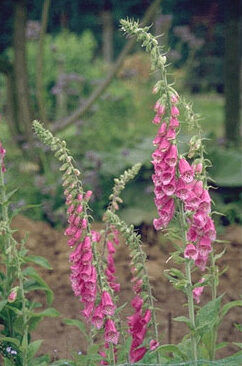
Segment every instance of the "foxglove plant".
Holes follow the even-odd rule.
[[[179,237],[183,239],[182,247],[171,256],[178,263],[184,263],[185,274],[175,268],[167,271],[168,278],[176,287],[183,290],[187,297],[189,318],[181,317],[176,320],[183,321],[191,328],[191,337],[192,359],[197,366],[199,341],[205,345],[210,359],[214,360],[217,328],[221,321],[217,319],[209,328],[209,336],[211,340],[209,346],[204,340],[203,333],[197,330],[203,309],[199,310],[195,319],[194,299],[198,305],[205,285],[210,285],[212,289],[212,300],[213,306],[220,305],[221,297],[216,299],[216,288],[218,284],[219,272],[215,262],[221,255],[214,255],[212,245],[216,238],[216,231],[211,210],[211,200],[208,188],[206,169],[210,162],[204,158],[204,149],[201,129],[198,123],[198,116],[193,113],[191,106],[183,101],[173,87],[168,84],[166,57],[161,51],[157,39],[148,32],[149,27],[141,28],[137,22],[121,20],[122,30],[129,35],[135,36],[145,49],[151,56],[151,70],[159,70],[162,79],[156,83],[152,92],[159,97],[154,106],[155,115],[152,122],[159,127],[153,142],[156,148],[152,156],[152,163],[154,167],[154,173],[152,177],[154,185],[154,200],[158,213],[158,218],[154,219],[153,224],[156,230],[165,230],[173,218],[179,220]],[[185,121],[189,128],[197,127],[198,135],[192,137],[189,144],[189,151],[184,154],[179,154],[179,134],[181,130],[181,124],[179,120],[180,108],[183,108],[183,113],[185,117]],[[204,275],[197,283],[192,283],[192,273],[196,268],[204,273],[210,255],[211,265],[208,269],[208,274]],[[233,302],[231,306],[242,305],[237,302]]]
[[[120,286],[115,277],[116,270],[113,256],[116,250],[115,246],[119,244],[118,232],[112,224],[106,223],[105,229],[101,233],[92,230],[90,220],[88,202],[92,194],[91,190],[84,193],[81,180],[79,179],[80,173],[73,165],[73,159],[70,155],[66,147],[66,143],[55,137],[38,122],[34,121],[33,125],[35,132],[42,142],[50,146],[51,150],[55,151],[55,156],[61,161],[62,165],[59,170],[63,172],[63,182],[64,192],[66,199],[68,222],[68,226],[64,234],[69,237],[67,243],[73,250],[70,255],[71,271],[70,277],[74,293],[80,300],[84,307],[82,314],[86,320],[92,324],[97,330],[104,328],[104,333],[105,349],[111,351],[111,356],[109,357],[106,351],[100,351],[100,355],[103,357],[102,364],[108,364],[107,357],[114,363],[116,362],[116,346],[119,340],[120,332],[118,331],[115,317],[116,307],[114,294],[120,290]],[[118,209],[118,203],[123,202],[119,196],[126,183],[136,175],[141,167],[139,163],[131,169],[125,172],[120,178],[115,180],[115,184],[110,198],[109,211],[113,212]],[[105,251],[107,254],[107,260],[103,260]]]

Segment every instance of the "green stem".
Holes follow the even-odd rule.
[[[188,283],[187,291],[186,292],[188,301],[189,317],[191,321],[193,329],[195,329],[195,321],[194,306],[192,289],[191,272],[191,261],[189,260],[190,261],[186,261],[185,267],[186,269],[186,275]],[[197,346],[196,337],[192,331],[191,337],[192,353],[194,364],[195,365],[197,365]]]
[[[188,282],[186,293],[188,301],[189,318],[190,318],[192,324],[193,330],[191,334],[192,355],[193,357],[194,365],[196,366],[197,364],[197,345],[196,336],[194,335],[195,323],[195,318],[194,305],[192,289],[191,267],[191,260],[186,260],[185,264],[186,278]],[[188,243],[187,242],[186,223],[183,206],[183,204],[179,199],[179,205],[180,223],[182,231],[184,244]]]
[[[217,274],[217,268],[215,263],[215,259],[212,251],[210,256],[211,260],[211,267],[212,281],[211,288],[212,296],[212,300],[215,300],[217,296],[217,281],[218,283]],[[210,356],[210,360],[213,361],[215,359],[216,349],[217,335],[217,331],[218,329],[216,325],[213,328],[211,343],[211,347],[209,351]]]

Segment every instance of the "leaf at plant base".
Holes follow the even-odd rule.
[[[48,308],[43,311],[39,313],[35,313],[38,315],[41,315],[43,317],[59,317],[60,315],[60,313],[54,308]]]
[[[89,342],[90,338],[87,332],[85,325],[82,321],[75,319],[67,319],[67,318],[63,320],[64,323],[68,325],[77,327],[82,333],[86,338]]]
[[[233,307],[242,306],[242,300],[234,300],[236,301],[232,301],[224,305],[221,311],[221,318],[222,318],[227,314],[229,310],[233,308]]]
[[[33,360],[32,359],[35,355],[39,349],[43,341],[44,340],[38,340],[31,342],[28,346],[27,353],[29,362]]]
[[[193,329],[193,325],[190,319],[184,316],[178,316],[180,317],[173,318],[173,320],[179,322],[184,322],[192,331]]]
[[[26,262],[31,262],[36,264],[44,268],[51,270],[52,268],[49,263],[47,259],[41,256],[37,256],[31,255],[24,258],[25,263]]]
[[[212,328],[218,320],[220,307],[222,296],[219,296],[219,297],[209,302],[201,308],[199,310],[197,313],[196,320],[195,318],[196,328],[197,330],[201,336]]]

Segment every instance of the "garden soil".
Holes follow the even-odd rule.
[[[15,235],[19,241],[28,233],[27,246],[29,250],[29,254],[40,255],[47,258],[53,269],[49,270],[38,267],[38,270],[53,291],[55,296],[53,305],[61,314],[61,318],[45,318],[33,335],[33,339],[44,339],[39,354],[49,353],[54,361],[60,358],[70,358],[72,353],[79,352],[85,352],[87,344],[85,339],[76,327],[64,324],[63,318],[82,319],[80,314],[82,306],[77,298],[73,294],[69,279],[69,262],[68,258],[70,250],[66,243],[66,239],[63,234],[63,230],[59,231],[55,230],[46,223],[33,221],[23,216],[18,216],[14,219],[13,226],[19,230]],[[167,261],[169,257],[169,252],[173,250],[172,245],[159,234],[153,231],[152,227],[143,225],[140,229],[148,259],[147,266],[156,299],[157,315],[162,344],[180,342],[187,330],[185,325],[172,320],[177,316],[186,315],[187,309],[184,305],[186,297],[179,291],[175,290],[164,275],[164,270],[169,268],[171,262]],[[221,270],[228,266],[227,270],[221,277],[219,289],[219,295],[224,293],[223,302],[239,299],[242,292],[241,269],[241,262],[242,228],[235,225],[225,228],[222,238],[230,242],[226,244],[216,244],[220,252],[226,245],[226,253],[218,262]],[[128,302],[122,313],[123,320],[132,312],[129,303],[133,295],[131,288],[131,275],[129,269],[129,252],[121,240],[115,259],[117,267],[118,280],[121,284],[120,303]],[[233,324],[241,322],[241,309],[235,307],[227,315],[219,331],[218,342],[241,342],[241,337],[239,332]],[[239,349],[235,345],[231,344],[224,349],[218,351],[218,358],[230,355]],[[201,306],[211,297],[207,288],[201,300]],[[34,295],[34,300],[44,302],[44,295],[37,291]],[[95,230],[102,229],[102,224],[95,224]]]

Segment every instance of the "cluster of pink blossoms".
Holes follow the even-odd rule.
[[[177,147],[175,143],[176,134],[176,130],[179,126],[179,122],[177,118],[179,111],[175,104],[177,101],[177,97],[172,98],[171,117],[169,123],[163,122],[159,128],[156,136],[153,142],[157,147],[157,148],[152,155],[153,160],[152,161],[154,168],[154,172],[152,179],[154,184],[155,202],[158,211],[159,217],[158,219],[154,219],[153,223],[156,230],[159,230],[168,226],[169,223],[173,216],[175,208],[174,195],[177,187],[176,174],[176,168],[178,157]],[[155,124],[159,124],[165,112],[165,108],[157,102],[155,106],[155,110],[157,113],[153,121]]]
[[[6,152],[6,151],[3,147],[1,141],[0,143],[0,160],[1,170],[4,174],[6,171],[6,169],[4,163],[4,159]]]
[[[131,304],[135,311],[133,315],[128,318],[129,333],[132,337],[132,341],[129,354],[129,358],[131,363],[135,363],[142,359],[148,350],[146,346],[141,346],[145,338],[147,331],[148,326],[151,319],[152,313],[151,315],[151,310],[147,309],[144,312],[142,308],[144,302],[141,295],[143,280],[134,275],[137,273],[135,266],[132,270],[133,276],[132,280],[133,286],[133,290],[136,295],[131,302]],[[155,350],[160,344],[156,341],[151,339],[150,346],[150,350]]]
[[[159,219],[154,219],[153,223],[156,230],[165,229],[174,215],[175,207],[174,197],[178,197],[183,202],[185,212],[189,214],[187,220],[189,227],[187,234],[187,238],[189,242],[186,246],[184,256],[195,260],[195,265],[204,272],[208,256],[212,249],[211,244],[216,238],[216,232],[214,223],[210,216],[211,208],[211,199],[208,190],[203,187],[203,182],[197,178],[202,173],[202,163],[191,165],[185,158],[179,158],[175,140],[176,136],[176,130],[179,126],[179,122],[177,118],[179,111],[176,105],[178,99],[174,94],[171,98],[171,116],[168,124],[161,121],[165,113],[165,109],[158,101],[155,106],[156,115],[153,121],[156,124],[162,123],[153,142],[158,148],[152,153],[154,169],[155,172],[152,177],[154,184],[155,202],[159,215]],[[201,293],[203,287],[201,287],[198,293]]]
[[[117,344],[119,337],[119,333],[116,329],[114,321],[108,318],[114,315],[116,307],[113,303],[111,296],[108,291],[102,290],[100,295],[101,299],[98,305],[97,302],[97,271],[93,263],[93,253],[92,246],[99,242],[101,239],[100,233],[95,231],[88,232],[88,220],[84,212],[84,207],[90,198],[92,193],[91,191],[87,191],[85,195],[78,194],[76,199],[72,197],[67,188],[65,192],[69,225],[65,231],[65,235],[69,236],[68,244],[71,248],[75,247],[69,258],[71,263],[71,273],[70,277],[73,290],[76,296],[80,298],[80,302],[85,306],[81,314],[98,329],[105,327],[105,343],[110,343]]]
[[[150,322],[151,316],[151,312],[148,308],[142,316],[142,310],[143,300],[138,294],[131,302],[132,307],[135,309],[135,313],[132,316],[128,317],[128,321],[129,331],[132,337],[132,341],[129,355],[131,364],[132,363],[136,362],[142,359],[147,351],[147,348],[144,346],[140,347],[142,344],[146,336],[148,323]]]

